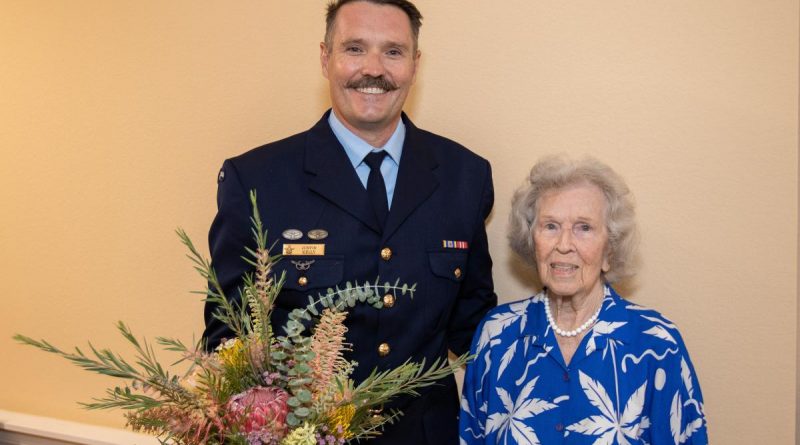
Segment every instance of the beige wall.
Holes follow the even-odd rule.
[[[695,361],[704,392],[712,440],[716,444],[793,443],[796,414],[798,138],[798,2],[790,0],[508,1],[418,0],[425,17],[421,40],[422,68],[407,110],[419,126],[456,139],[492,161],[497,202],[488,227],[498,292],[504,302],[530,295],[525,271],[511,256],[503,237],[511,193],[536,159],[547,152],[590,153],[608,162],[626,177],[638,197],[644,267],[628,294],[634,301],[660,309],[680,326]],[[317,62],[324,1],[138,2],[5,0],[0,3],[0,259],[3,307],[0,317],[0,408],[103,425],[122,426],[120,414],[84,412],[73,402],[99,395],[109,383],[9,340],[18,331],[69,347],[91,338],[97,345],[121,348],[113,323],[122,318],[139,334],[175,336],[188,340],[201,333],[202,302],[187,291],[202,288],[172,230],[180,224],[202,245],[214,212],[215,176],[223,158],[309,127],[327,107],[326,87]]]

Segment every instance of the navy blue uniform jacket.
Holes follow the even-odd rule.
[[[224,162],[218,188],[218,212],[209,234],[212,264],[228,298],[239,298],[237,288],[249,266],[242,259],[244,245],[252,246],[249,190],[256,189],[259,210],[268,232],[269,244],[276,243],[273,252],[280,253],[284,243],[325,243],[325,256],[282,258],[274,267],[275,274],[286,273],[286,282],[274,308],[273,325],[277,328],[283,325],[290,310],[307,305],[308,297],[350,280],[360,283],[376,280],[416,284],[415,297],[397,296],[394,306],[378,310],[368,305],[355,305],[347,317],[348,341],[354,345],[349,358],[359,362],[352,378],[359,383],[374,368],[396,367],[408,359],[432,361],[447,356],[448,349],[459,355],[468,352],[474,330],[487,311],[496,305],[484,222],[493,206],[493,188],[489,163],[455,142],[416,128],[403,114],[406,133],[392,205],[383,232],[378,227],[366,192],[344,150],[329,127],[327,114],[309,131],[257,148]],[[419,397],[396,402],[405,414],[397,424],[389,426],[382,437],[370,443],[391,444],[458,444],[458,400],[455,380],[451,376]],[[211,315],[216,308],[207,304],[205,312],[207,348],[211,349],[232,333]],[[325,229],[329,235],[322,241],[311,241],[305,235],[312,229]],[[285,229],[299,229],[305,237],[291,242],[280,236]],[[291,260],[315,260],[307,271],[298,271]],[[465,241],[467,248],[446,248],[442,241]],[[381,343],[389,344],[390,352],[384,357],[377,352]],[[391,249],[391,259],[383,260],[380,253],[383,248]],[[308,284],[301,286],[297,279],[305,275]]]

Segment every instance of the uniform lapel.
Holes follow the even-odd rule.
[[[433,172],[438,164],[431,154],[430,147],[427,147],[420,132],[403,113],[403,119],[406,126],[406,134],[391,208],[389,213],[384,232],[384,240],[392,235],[414,210],[426,200],[438,186],[438,181]]]
[[[366,192],[344,150],[328,124],[328,112],[322,118],[308,133],[305,151],[304,168],[308,178],[308,185],[309,189],[325,198],[362,222],[376,232],[381,233]]]

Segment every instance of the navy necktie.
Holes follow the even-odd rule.
[[[389,211],[388,204],[386,186],[380,168],[383,160],[387,153],[383,150],[376,152],[371,152],[365,157],[364,162],[370,167],[370,171],[367,182],[367,192],[381,230],[385,225],[386,219]]]

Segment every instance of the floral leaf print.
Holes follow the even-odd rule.
[[[614,445],[614,437],[616,436],[616,432],[612,429],[601,436],[592,444],[595,445]]]
[[[632,424],[641,416],[644,405],[644,398],[646,390],[647,382],[646,380],[631,396],[627,402],[620,420],[622,426]]]
[[[601,335],[607,335],[613,333],[617,329],[625,325],[627,322],[614,322],[598,321],[594,326],[591,331],[591,336],[587,343],[586,350],[586,355],[590,354],[596,350],[596,338]]]
[[[687,424],[685,430],[681,431],[683,412],[683,406],[691,404],[697,406],[697,402],[691,398],[684,404],[679,391],[676,391],[671,404],[670,415],[670,430],[675,444],[678,445],[687,441],[689,437],[703,426],[703,422],[702,411],[698,410],[702,416]],[[682,364],[682,377],[684,374],[684,361]]]
[[[492,367],[490,351],[486,350],[487,346],[494,346],[502,342],[499,338],[504,332],[504,330],[520,319],[522,320],[521,325],[524,326],[527,308],[532,300],[528,299],[520,302],[509,305],[509,311],[504,311],[491,315],[482,328],[477,347],[475,349],[476,356],[482,356],[485,363],[483,374],[480,379],[485,379]],[[483,392],[479,388],[478,393]]]
[[[469,404],[466,398],[462,396],[460,399],[460,409],[471,416],[475,415],[471,412]]]
[[[486,435],[493,433],[495,431],[499,431],[502,433],[507,427],[509,416],[509,412],[498,412],[488,416],[486,424]]]
[[[645,430],[651,426],[649,417],[644,415],[638,425],[636,425],[636,431],[632,428],[630,429],[630,433],[625,433],[630,437],[634,437],[640,440]]]
[[[510,429],[512,437],[517,443],[522,444],[539,445],[539,440],[533,429],[523,421],[543,412],[556,407],[557,406],[544,400],[534,398],[526,400],[520,395],[517,400],[517,406],[514,411],[510,424]],[[520,403],[521,399],[525,401],[521,405]]]
[[[504,389],[498,386],[497,391],[502,403],[507,412],[512,412],[514,408],[514,404],[509,393]]]
[[[675,445],[680,444],[682,416],[682,407],[681,398],[679,392],[676,392],[671,405],[670,414],[670,431],[672,435]]]
[[[608,394],[604,387],[598,382],[592,379],[581,371],[579,371],[579,382],[591,404],[599,409],[603,415],[609,419],[614,419],[616,416],[614,412],[614,407]]]
[[[514,303],[510,305],[510,307],[514,313],[518,315],[521,319],[520,328],[520,333],[525,329],[525,325],[527,321],[528,316],[525,316],[529,305],[532,301],[531,299],[527,299],[518,303]],[[534,301],[542,301],[541,297],[533,300]]]
[[[556,405],[550,403],[540,399],[530,399],[532,400],[527,400],[519,406],[516,410],[517,412],[522,414],[525,418],[531,417],[539,414],[542,412],[556,407]]]
[[[665,326],[666,328],[673,329],[677,329],[677,326],[667,320],[664,319],[660,317],[655,317],[651,316],[641,315],[641,317],[652,322]]]
[[[693,433],[701,428],[703,424],[703,420],[699,418],[696,419],[687,426],[686,430],[682,433],[681,438],[681,443],[684,443]]]
[[[511,427],[511,434],[516,444],[531,445],[540,445],[540,442],[534,430],[529,426],[522,423],[514,423]],[[506,443],[508,442],[506,437]]]
[[[525,423],[525,421],[545,411],[556,408],[556,405],[541,399],[530,397],[538,378],[536,377],[525,385],[514,402],[508,392],[502,388],[497,387],[497,394],[501,401],[505,412],[501,411],[488,416],[486,427],[487,435],[498,430],[498,437],[502,437],[507,444],[509,432],[517,443],[536,445],[540,443],[533,429]]]
[[[567,428],[571,431],[587,435],[600,435],[610,430],[613,430],[615,426],[611,420],[603,416],[594,415],[583,419],[577,423],[573,424]]]
[[[694,398],[693,391],[694,393],[693,385],[691,377],[691,373],[688,366],[686,361],[682,356],[681,361],[681,376],[688,393],[690,397]]]
[[[486,424],[486,429],[487,435],[493,433],[494,431],[498,431],[502,434],[504,430],[508,428],[508,422],[510,417],[509,413],[510,409],[506,405],[506,412],[500,412],[494,413],[488,416]]]
[[[507,427],[511,412],[513,411],[513,404],[509,395],[503,388],[497,387],[497,393],[506,411],[499,411],[488,416],[486,426],[487,435],[497,430],[502,433]]]
[[[643,333],[646,334],[652,335],[663,340],[669,341],[674,344],[677,344],[674,338],[663,326],[659,325],[655,325]]]
[[[498,372],[498,378],[500,378],[511,360],[514,356],[516,351],[518,340],[515,340],[508,348],[502,357],[499,365]]]
[[[612,333],[617,329],[625,325],[628,322],[612,322],[598,321],[593,328],[593,334],[599,334],[606,335]]]
[[[532,300],[528,299],[509,306],[510,311],[506,311],[498,313],[492,315],[486,323],[482,331],[476,350],[479,351],[486,347],[492,339],[501,334],[508,326],[521,319],[521,323],[520,332],[524,329],[525,320],[524,316],[531,301]]]
[[[566,430],[593,436],[599,436],[593,445],[611,444],[615,441],[621,445],[629,443],[628,438],[638,439],[643,422],[640,418],[644,404],[644,398],[647,385],[646,381],[632,394],[626,403],[622,415],[616,410],[606,390],[601,384],[582,372],[579,372],[580,383],[590,403],[600,410],[601,416],[594,415],[568,426]],[[646,424],[649,426],[649,419]]]

